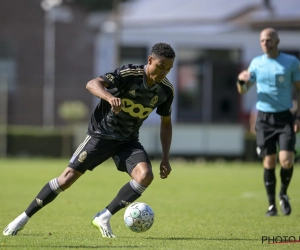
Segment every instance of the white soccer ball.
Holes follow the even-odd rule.
[[[140,202],[135,202],[128,206],[125,211],[124,216],[124,220],[125,224],[128,228],[134,232],[144,232],[150,229],[154,222],[154,213],[150,206],[144,203]]]

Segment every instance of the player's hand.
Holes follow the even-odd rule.
[[[242,81],[247,82],[249,81],[251,76],[251,72],[247,71],[248,70],[243,70],[238,76],[238,80]]]
[[[300,132],[300,120],[298,119],[296,119],[294,123],[294,132],[296,133]]]
[[[108,100],[111,106],[113,112],[117,114],[121,111],[122,106],[122,102],[121,98],[117,98],[113,96]]]
[[[168,160],[162,160],[160,164],[160,177],[163,179],[167,178],[171,171],[172,170],[170,164]]]

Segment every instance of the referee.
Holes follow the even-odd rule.
[[[252,60],[248,69],[243,71],[238,76],[237,87],[239,94],[244,94],[255,82],[257,87],[257,100],[256,107],[258,111],[256,125],[255,124],[257,147],[257,153],[262,159],[264,170],[264,184],[266,189],[269,205],[266,216],[277,216],[276,199],[276,180],[275,169],[277,161],[277,146],[279,150],[278,153],[279,162],[281,167],[280,171],[281,185],[279,195],[279,204],[284,215],[289,215],[292,211],[287,192],[293,173],[293,168],[295,152],[296,133],[300,130],[300,64],[298,59],[294,56],[283,53],[278,50],[279,39],[277,31],[272,28],[266,28],[261,31],[260,36],[260,44],[264,54],[256,57]],[[298,101],[298,110],[295,117],[290,111],[292,107],[292,92],[294,85],[297,91]]]

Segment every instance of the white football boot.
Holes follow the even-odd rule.
[[[28,222],[29,218],[26,214],[25,212],[24,212],[15,219],[15,220],[8,224],[8,225],[3,231],[3,235],[8,236],[13,236],[17,235],[17,233],[23,229],[27,222]]]
[[[112,215],[106,208],[105,209],[98,213],[94,215],[94,216],[91,223],[92,223],[93,226],[99,230],[104,238],[117,238],[117,236],[113,234],[109,221]]]

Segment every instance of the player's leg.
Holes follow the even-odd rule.
[[[153,176],[152,169],[151,165],[147,162],[139,162],[134,168],[131,173],[132,180],[125,184],[119,191],[117,195],[113,200],[107,207],[107,208],[111,213],[112,215],[116,213],[120,210],[125,207],[139,198],[146,189],[151,183],[154,177]]]
[[[286,124],[279,137],[279,160],[281,167],[280,173],[281,181],[281,186],[279,195],[279,199],[281,210],[284,215],[289,215],[292,211],[287,192],[293,174],[293,170],[295,150],[296,137],[295,133],[293,129],[293,124],[294,118],[289,112],[286,118]]]
[[[83,143],[78,147],[70,161],[69,165],[60,176],[49,181],[40,191],[35,198],[24,212],[20,215],[5,228],[3,232],[4,235],[15,235],[22,229],[32,216],[36,213],[42,208],[51,202],[57,197],[59,193],[65,190],[71,186],[87,169],[90,165],[88,164],[95,161],[93,159],[89,160],[84,160],[87,158],[86,153],[89,147],[93,148],[94,143],[90,143],[92,137],[87,136]],[[80,163],[75,166],[74,162]]]
[[[292,211],[291,207],[287,193],[287,190],[291,181],[293,173],[294,153],[295,152],[281,150],[279,153],[279,160],[281,167],[280,173],[281,181],[281,186],[279,195],[280,205],[283,214],[285,215],[289,215]]]
[[[57,197],[59,193],[65,190],[71,186],[82,174],[74,169],[67,167],[63,173],[57,178],[50,180],[40,191],[25,211],[14,220],[4,229],[3,234],[7,236],[12,235],[17,235],[18,231],[22,230],[31,217],[41,209],[51,202]]]
[[[293,172],[294,156],[294,152],[282,150],[279,153],[279,160],[281,167],[280,175],[281,179],[281,184],[280,195],[285,195],[287,194],[287,190],[289,186],[290,182],[292,178]]]
[[[258,111],[256,124],[255,129],[256,127],[257,155],[263,159],[262,163],[264,168],[263,176],[264,184],[267,194],[269,205],[266,216],[277,216],[277,210],[275,201],[276,191],[276,180],[275,169],[277,160],[276,155],[276,145],[278,137],[276,133],[276,129],[273,125],[274,123],[274,119],[273,115],[259,111]]]
[[[281,186],[279,196],[279,201],[282,212],[285,215],[289,215],[292,211],[287,192],[293,174],[293,170],[295,151],[296,137],[293,124],[294,122],[294,116],[288,111],[281,114],[280,120],[282,124],[282,128],[280,128],[279,143],[279,160],[281,167],[280,174],[281,182]]]
[[[263,160],[264,172],[264,177],[263,175],[264,183],[267,194],[269,205],[268,209],[266,213],[266,216],[275,216],[277,215],[276,200],[276,179],[275,170],[277,158],[276,159],[276,154],[271,154],[273,155],[266,155]]]
[[[116,237],[113,233],[110,226],[110,220],[112,216],[120,210],[136,200],[137,200],[151,183],[154,177],[153,176],[151,164],[147,154],[139,143],[135,145],[133,151],[131,147],[127,147],[125,151],[117,154],[114,158],[117,168],[121,171],[126,171],[132,178],[132,180],[125,184],[119,191],[115,198],[111,201],[107,207],[93,217],[92,224],[99,229],[104,237],[112,238]]]

